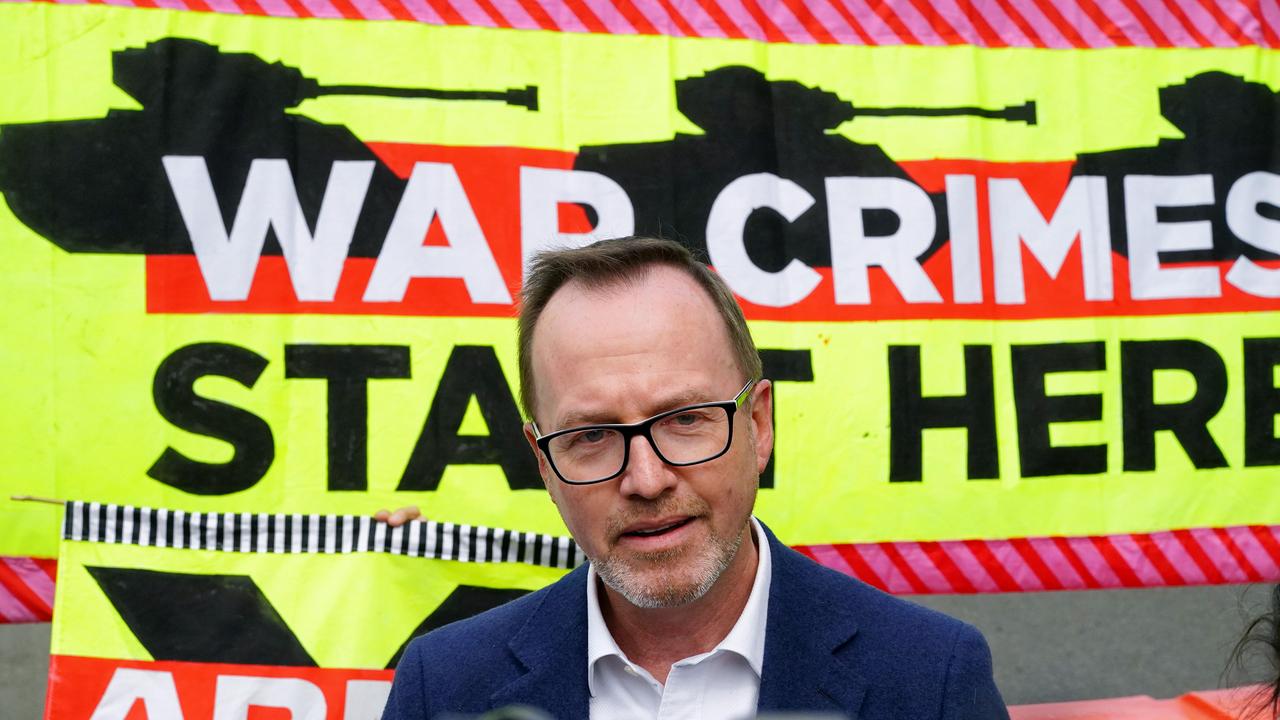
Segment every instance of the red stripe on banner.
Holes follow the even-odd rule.
[[[239,6],[244,14],[263,16],[268,15],[262,7],[254,0],[233,0],[237,6]]]
[[[1083,39],[1073,24],[1066,20],[1051,0],[1027,0],[1032,4],[1034,4],[1073,47],[1082,48],[1090,45]]]
[[[951,45],[1061,47],[1050,31],[1058,32],[1067,45],[1080,48],[1123,46],[1193,47],[1280,46],[1280,12],[1261,5],[1275,0],[1183,0],[1078,0],[985,0],[991,4],[983,9],[972,0],[957,0],[940,12],[931,0],[891,0],[830,0],[822,6],[799,0],[681,0],[697,4],[681,12],[673,0],[656,0],[670,20],[658,18],[656,7],[637,4],[636,0],[547,0],[547,7],[537,0],[470,0],[462,10],[445,0],[323,0],[309,4],[295,0],[223,0],[212,7],[204,0],[187,0],[185,10],[283,17],[331,17],[333,12],[352,20],[394,20],[456,25],[596,33],[751,38],[776,43]],[[179,0],[77,0],[91,4],[183,9]],[[707,18],[690,16],[696,6]],[[852,37],[839,26],[841,21],[853,32]]]
[[[303,4],[298,0],[283,0],[296,17],[309,17],[311,14]]]
[[[920,546],[925,552],[926,557],[930,560],[947,581],[951,589],[940,591],[945,592],[950,591],[961,594],[972,594],[978,591],[960,569],[941,544],[937,542],[920,542]]]
[[[1121,27],[1093,0],[1077,0],[1081,9],[1094,23],[1102,33],[1117,45],[1135,45],[1139,44]]]
[[[538,27],[548,30],[557,31],[561,29],[558,25],[537,0],[516,0],[519,6],[531,17]]]
[[[1081,579],[1086,589],[1097,589],[1103,586],[1089,569],[1065,537],[1053,537],[1052,541],[1058,550],[1066,559],[1068,563]]]
[[[1237,44],[1242,46],[1254,44],[1252,39],[1243,31],[1241,27],[1226,14],[1222,10],[1213,0],[1199,0],[1199,4],[1206,10],[1218,25],[1226,31]]]
[[[1144,555],[1160,575],[1166,585],[1177,586],[1188,584],[1188,580],[1175,568],[1160,546],[1151,535],[1130,535]]]
[[[1275,535],[1275,529],[1267,526],[1249,526],[1250,530],[1276,565],[1280,567],[1280,544]]]
[[[650,35],[660,34],[659,32],[642,12],[633,4],[631,0],[616,0],[616,5],[623,16],[639,34]]]
[[[465,25],[466,22],[448,0],[425,0],[426,2],[445,24],[452,25]],[[331,0],[337,8],[337,2],[347,2],[347,0]]]
[[[1280,46],[1280,36],[1275,27],[1267,18],[1267,11],[1262,7],[1262,3],[1267,2],[1276,14],[1280,16],[1280,12],[1274,0],[1253,0],[1247,4],[1261,30],[1266,46],[1273,47]]]
[[[564,0],[565,4],[589,32],[599,34],[603,34],[608,32],[606,25],[594,11],[581,0]]]
[[[1060,590],[1065,588],[1062,583],[1032,546],[1029,540],[1025,538],[1016,538],[1009,541],[1013,548],[1035,575],[1045,590]]]
[[[1191,532],[1187,530],[1175,530],[1173,535],[1186,551],[1192,560],[1201,571],[1210,584],[1222,584],[1227,582],[1223,574],[1215,564],[1208,556],[1198,540],[1192,536]]]
[[[1262,582],[1262,577],[1258,570],[1249,560],[1247,556],[1231,536],[1228,530],[1221,528],[1214,528],[1213,532],[1242,570],[1248,582]]]
[[[1062,536],[937,542],[871,543],[815,546],[807,554],[826,566],[861,578],[876,577],[875,585],[894,592],[943,594],[1179,586],[1280,581],[1280,526],[1241,526],[1229,528],[1203,528],[1146,534],[1070,537]],[[1236,538],[1255,540],[1276,561],[1262,569],[1260,562],[1249,561],[1249,551]],[[884,557],[884,564],[898,580],[882,581],[862,558],[863,551]]]
[[[714,0],[696,0],[698,5],[727,37],[734,38],[746,38],[745,34],[731,19],[726,11]]]
[[[862,45],[875,45],[877,44],[869,33],[847,7],[842,0],[831,0],[831,6],[841,18],[859,38]]]
[[[902,575],[913,593],[919,594],[928,592],[928,587],[920,579],[898,549],[895,543],[880,543],[879,546],[895,567]]]
[[[865,0],[874,12],[883,20],[889,28],[898,38],[901,44],[918,45],[922,44],[919,40],[906,26],[898,15],[882,0]]]
[[[1000,561],[996,558],[987,542],[979,540],[969,540],[964,543],[979,561],[1000,590],[1006,592],[1019,591],[1021,587],[1005,569]]]
[[[765,40],[776,43],[785,42],[791,39],[760,6],[756,0],[742,0],[744,7],[756,23],[763,30]],[[774,8],[778,6],[773,3]]]
[[[1196,44],[1202,47],[1209,47],[1215,45],[1209,39],[1202,34],[1196,24],[1188,16],[1175,0],[1164,0],[1164,6],[1170,16],[1174,18],[1186,31]]]
[[[853,545],[837,545],[833,546],[841,558],[853,572],[854,576],[882,590],[888,590],[888,584],[871,567],[862,556],[857,547]]]
[[[958,5],[982,40],[982,45],[988,47],[1005,47],[1010,44],[985,20],[983,13],[976,8],[971,0],[957,0]]]
[[[13,624],[30,623],[48,621],[48,617],[42,618],[30,609],[28,605],[9,591],[4,585],[0,583],[0,624]]]
[[[1090,539],[1094,548],[1099,552],[1108,567],[1116,576],[1121,586],[1126,587],[1140,587],[1144,585],[1118,551],[1105,537],[1094,537]]]
[[[1035,47],[1045,47],[1047,46],[1044,40],[1022,13],[1010,0],[996,0],[998,5],[1004,10],[1006,14],[1011,20]]]
[[[966,594],[1044,590],[1069,590],[1227,584],[1237,582],[1280,582],[1280,526],[1238,526],[1227,528],[1197,528],[1150,534],[1068,537],[1061,536],[959,541],[888,542],[857,544],[798,545],[794,549],[825,566],[860,579],[885,591],[909,594]],[[0,558],[0,623],[49,621],[57,573],[57,560],[35,558]],[[1093,571],[1080,553],[1090,554],[1099,571]],[[1133,554],[1136,567],[1124,559],[1124,552]],[[864,552],[874,556],[869,562]]]
[[[828,29],[809,9],[805,0],[782,0],[805,29],[812,37],[813,41],[822,44],[839,44]]]
[[[393,18],[404,21],[412,21],[416,19],[410,11],[406,8],[400,0],[380,0],[380,4],[384,7]],[[486,0],[478,0],[482,3]]]
[[[10,557],[2,559],[41,601],[47,608],[52,608],[54,600],[54,594],[55,580],[48,569],[49,564],[56,567],[56,559],[39,560],[35,558],[17,557]]]
[[[1157,47],[1169,47],[1174,45],[1147,12],[1136,0],[1121,0],[1122,3],[1138,21]]]
[[[949,24],[934,7],[931,0],[909,0],[912,4],[945,44],[959,44],[961,40],[956,29]],[[1002,3],[1007,3],[1008,0],[998,0]]]
[[[28,558],[0,558],[0,590],[4,595],[0,600],[0,614],[4,614],[5,622],[36,622],[49,620],[52,614],[51,597],[47,599],[25,578],[12,567],[10,563],[31,563]]]
[[[700,35],[695,30],[686,17],[676,8],[671,0],[658,0],[661,6],[671,20],[676,26],[681,34],[685,36],[694,37]]]
[[[331,5],[337,10],[344,19],[352,20],[362,18],[363,14],[348,0],[330,0]]]

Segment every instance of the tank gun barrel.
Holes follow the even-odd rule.
[[[513,106],[520,106],[532,111],[538,111],[538,87],[532,85],[521,88],[511,88],[504,90],[448,90],[429,88],[410,88],[361,85],[336,85],[322,86],[317,84],[313,86],[306,95],[311,98],[336,95],[351,95],[448,100],[465,100],[500,101]]]
[[[1027,101],[1020,105],[1012,105],[997,109],[991,109],[974,106],[960,106],[931,108],[917,107],[853,107],[854,117],[867,116],[892,117],[897,116],[932,117],[961,116],[972,116],[1016,122],[1023,122],[1029,125],[1035,125],[1037,121],[1035,101]]]

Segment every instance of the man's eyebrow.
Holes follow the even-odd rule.
[[[723,400],[727,398],[709,398],[706,393],[695,390],[686,390],[651,401],[646,406],[645,418],[688,405]],[[615,424],[620,422],[616,414],[611,411],[573,411],[562,417],[556,429],[566,429],[585,425],[608,424]]]

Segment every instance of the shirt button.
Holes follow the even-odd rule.
[[[629,674],[633,676],[637,676],[638,674],[634,668],[630,666],[626,666],[625,671]]]

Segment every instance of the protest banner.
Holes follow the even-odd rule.
[[[376,1],[186,2],[161,7],[0,3],[5,103],[0,109],[0,312],[4,312],[0,490],[201,513],[369,514],[380,507],[421,504],[433,520],[564,534],[519,428],[513,318],[524,262],[540,248],[633,233],[673,236],[705,255],[742,301],[775,389],[777,445],[756,509],[781,538],[827,564],[898,592],[968,592],[1232,582],[1280,578],[1276,365],[1280,364],[1280,204],[1274,3],[1095,2],[948,4],[829,2],[716,3]],[[58,514],[45,506],[0,504],[0,556],[54,558]]]

